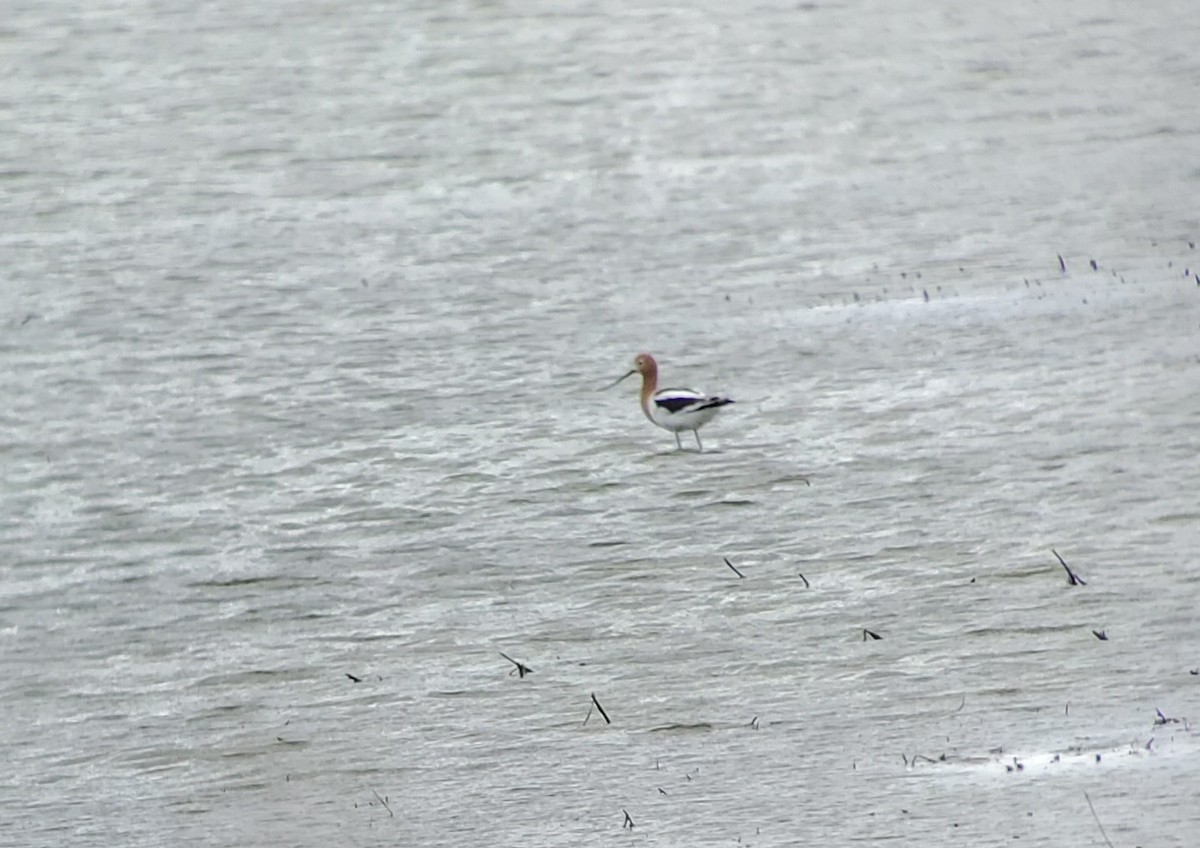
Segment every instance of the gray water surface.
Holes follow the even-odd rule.
[[[1194,3],[782,4],[487,3],[75,4],[13,3],[0,26],[0,255],[0,845],[113,845],[1103,845],[1105,833],[1115,846],[1195,846],[1200,827],[1200,568],[1200,252],[1200,120]],[[726,392],[738,400],[703,431],[706,453],[683,452],[642,417],[632,383],[601,393],[641,349],[657,354],[667,382]],[[1072,588],[1054,550],[1088,581]],[[519,678],[501,651],[534,669]]]

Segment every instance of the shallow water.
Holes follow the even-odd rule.
[[[1199,656],[1200,318],[1195,25],[1189,4],[1023,4],[965,9],[935,4],[644,7],[477,3],[165,7],[18,5],[3,23],[3,310],[0,314],[0,544],[0,844],[594,844],[624,838],[648,845],[1103,844],[1085,792],[1114,845],[1191,846],[1197,830]],[[642,348],[658,354],[666,379],[737,397],[704,432],[706,453],[683,452],[640,416],[633,385],[598,393]],[[1053,549],[1088,581],[1071,588]],[[517,678],[500,650],[534,669]]]

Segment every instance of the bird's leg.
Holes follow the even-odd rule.
[[[680,439],[679,431],[676,429],[675,433],[677,444],[677,449],[682,451],[682,445]]]
[[[693,433],[696,439],[698,448],[698,452],[703,452],[703,448],[701,442],[698,431],[698,429],[694,429]]]

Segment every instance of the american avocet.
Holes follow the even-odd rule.
[[[640,401],[643,412],[652,423],[675,434],[678,448],[682,450],[679,432],[688,430],[692,431],[696,439],[699,452],[703,450],[698,431],[700,427],[712,419],[722,406],[734,403],[733,399],[718,395],[707,395],[693,390],[676,388],[658,389],[658,367],[653,355],[642,353],[635,357],[632,369],[608,386],[611,387],[638,372],[642,377]]]

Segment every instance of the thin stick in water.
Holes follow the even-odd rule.
[[[388,812],[390,817],[394,817],[394,813],[391,809],[386,799],[379,795],[379,794],[376,790],[372,789],[372,791],[375,797],[379,802]]]
[[[723,557],[725,564],[740,578],[744,578],[744,574],[737,569],[730,561],[727,557]]]
[[[606,724],[611,724],[611,721],[604,709],[597,699],[594,693],[592,693],[591,698],[592,702],[606,722]]]
[[[1069,585],[1086,585],[1086,581],[1071,569],[1063,559],[1053,548],[1052,552],[1066,571]]]
[[[1094,808],[1094,806],[1087,792],[1085,790],[1084,794],[1092,814],[1106,843],[1110,848],[1114,848],[1113,844],[1107,835],[1102,825]]]
[[[532,673],[533,669],[513,659],[504,653],[505,652],[497,652],[505,659],[514,664],[517,667],[512,671],[510,671],[510,677],[514,672],[518,673],[520,678],[522,678],[528,673]]]

